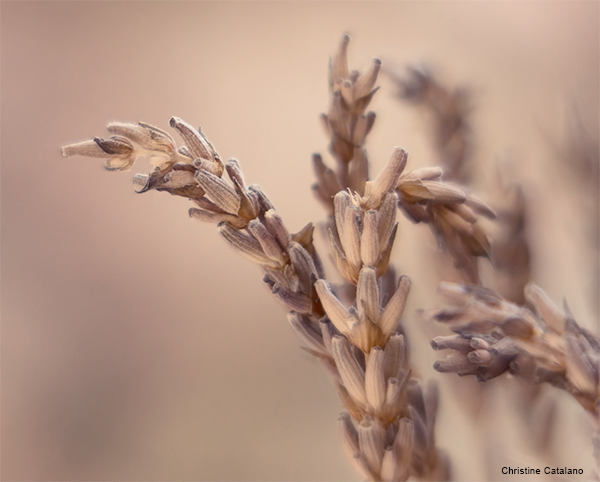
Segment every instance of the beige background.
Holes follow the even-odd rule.
[[[351,34],[350,66],[364,69],[376,55],[389,67],[424,60],[434,63],[451,83],[467,83],[474,92],[478,160],[490,167],[499,156],[512,160],[514,176],[530,186],[533,216],[534,278],[557,302],[566,296],[575,315],[589,328],[596,327],[597,276],[582,234],[587,221],[572,192],[555,171],[548,141],[563,143],[567,105],[577,102],[592,133],[598,132],[598,2],[251,2],[1,2],[2,179],[2,480],[359,480],[347,464],[339,446],[335,420],[342,406],[321,367],[301,351],[282,310],[261,286],[259,269],[236,256],[218,237],[214,228],[187,219],[188,201],[162,193],[134,194],[128,173],[106,173],[98,160],[60,158],[60,145],[104,135],[107,121],[143,121],[166,129],[173,114],[202,127],[224,158],[239,158],[249,182],[261,184],[293,232],[324,215],[311,194],[310,153],[327,151],[317,114],[327,109],[327,61],[344,31]],[[456,379],[442,376],[443,401],[439,424],[439,444],[453,455],[457,480],[479,480],[485,476],[486,441],[499,445],[489,473],[499,481],[501,465],[544,467],[501,397],[512,385],[510,380],[497,380],[492,415],[477,423],[483,436],[449,389]],[[395,99],[391,81],[381,78],[382,88],[371,105],[379,117],[367,146],[377,172],[397,144],[410,150],[412,167],[433,162],[423,117]],[[398,267],[413,278],[415,287],[405,321],[415,338],[416,365],[428,377],[436,355],[420,337],[416,309],[436,305],[428,255],[435,246],[427,228],[403,223],[394,256]],[[553,440],[552,464],[581,466],[589,474],[591,451],[585,418],[571,400],[559,393],[561,419]],[[147,171],[143,161],[133,171]]]

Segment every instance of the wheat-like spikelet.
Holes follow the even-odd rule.
[[[433,127],[433,142],[441,168],[429,168],[424,172],[419,170],[405,177],[398,187],[403,209],[413,222],[427,222],[438,241],[440,252],[451,256],[462,282],[480,284],[478,257],[490,257],[490,239],[477,221],[477,214],[491,219],[495,219],[495,213],[490,207],[466,192],[464,187],[440,182],[443,174],[444,180],[466,185],[471,182],[473,171],[471,164],[472,137],[468,116],[470,108],[467,90],[463,88],[449,89],[440,82],[427,67],[409,67],[407,76],[403,77],[388,70],[388,74],[400,89],[400,97],[425,109],[431,116]]]
[[[190,215],[202,221],[218,223],[219,232],[232,247],[264,269],[266,283],[275,297],[290,310],[289,320],[307,346],[308,351],[322,359],[333,377],[344,404],[356,421],[356,426],[345,416],[339,419],[345,448],[351,447],[351,461],[370,480],[404,480],[413,472],[423,478],[434,471],[442,476],[448,470],[434,445],[433,431],[438,394],[435,388],[425,389],[419,381],[411,378],[408,364],[404,358],[404,341],[397,329],[410,286],[409,278],[401,277],[396,292],[385,307],[381,306],[377,277],[386,270],[395,228],[396,196],[393,190],[406,159],[406,152],[397,148],[388,166],[369,188],[370,194],[362,197],[341,190],[335,197],[335,218],[342,246],[336,248],[341,271],[348,281],[358,285],[356,306],[348,310],[338,301],[325,279],[320,260],[312,242],[312,224],[308,225],[297,234],[291,234],[260,187],[246,185],[238,162],[232,159],[223,165],[214,149],[204,136],[179,119],[172,118],[170,124],[184,139],[186,147],[177,149],[169,134],[146,124],[109,124],[113,137],[63,147],[63,156],[84,155],[107,158],[107,167],[126,171],[139,155],[150,155],[156,159],[156,169],[149,175],[139,175],[134,178],[144,191],[155,189],[190,198],[200,207],[190,209]],[[388,181],[390,170],[396,174]]]
[[[224,163],[203,133],[175,116],[169,122],[185,143],[179,148],[169,134],[146,123],[109,123],[108,130],[112,136],[63,147],[63,156],[105,157],[108,170],[129,170],[139,156],[148,156],[155,166],[153,172],[133,177],[141,192],[157,190],[188,198],[197,205],[189,210],[190,217],[217,225],[219,233],[232,248],[262,268],[264,284],[288,311],[288,320],[303,342],[304,349],[319,359],[332,378],[346,411],[338,420],[343,448],[356,470],[367,480],[402,481],[412,476],[425,480],[449,480],[451,463],[435,442],[435,423],[439,398],[438,387],[415,376],[401,320],[412,283],[406,275],[394,280],[390,259],[397,231],[396,211],[399,207],[413,222],[428,222],[443,249],[450,253],[467,281],[479,284],[478,257],[490,255],[490,240],[478,223],[478,215],[494,218],[493,210],[458,186],[443,182],[440,168],[426,168],[405,172],[409,156],[403,148],[395,147],[385,168],[371,181],[365,142],[376,115],[366,111],[375,92],[381,62],[376,60],[364,74],[348,70],[347,51],[349,39],[346,35],[330,64],[330,109],[321,117],[330,136],[330,150],[337,167],[331,170],[319,154],[312,156],[318,183],[312,188],[329,213],[327,225],[332,258],[345,283],[335,287],[328,280],[313,241],[314,228],[312,222],[293,235],[260,186],[247,184],[239,163],[234,158]],[[569,391],[596,418],[598,409],[598,340],[569,318],[562,327],[556,322],[556,314],[535,287],[527,291],[538,314],[510,303],[480,286],[442,285],[442,290],[462,303],[461,307],[432,314],[433,318],[458,324],[457,336],[435,338],[433,347],[454,349],[453,356],[436,364],[438,370],[477,375],[484,380],[508,371],[556,384]]]
[[[508,372],[537,383],[547,382],[569,392],[597,422],[600,406],[599,370],[600,364],[600,342],[597,336],[578,325],[565,305],[566,314],[562,314],[539,287],[529,284],[525,291],[525,297],[532,307],[533,311],[506,301],[494,292],[485,288],[444,283],[439,286],[438,291],[457,305],[429,313],[430,318],[450,325],[456,335],[435,338],[431,343],[435,350],[449,349],[453,352],[446,358],[435,363],[435,368],[442,372],[454,372],[460,375],[474,375],[482,382]]]
[[[347,59],[348,37],[344,37],[337,53],[330,63],[330,79],[331,105],[329,113],[321,117],[331,138],[330,150],[338,164],[337,171],[330,169],[319,154],[312,156],[318,181],[314,188],[318,198],[333,214],[328,223],[333,256],[336,266],[349,285],[357,285],[355,306],[346,309],[333,295],[325,281],[319,281],[317,285],[325,310],[338,329],[366,354],[370,357],[369,347],[384,344],[389,335],[386,331],[392,317],[388,316],[389,303],[382,312],[376,299],[385,296],[390,297],[390,303],[405,303],[399,296],[401,288],[405,299],[409,286],[408,280],[402,278],[397,289],[391,276],[385,276],[396,231],[391,213],[395,212],[396,203],[413,222],[428,222],[443,246],[451,250],[458,267],[467,273],[467,279],[477,281],[476,257],[489,254],[489,242],[487,236],[476,223],[478,213],[493,217],[494,213],[490,208],[458,187],[441,181],[440,168],[426,168],[404,173],[408,156],[401,150],[396,150],[387,167],[372,181],[368,182],[368,170],[363,167],[367,157],[364,141],[375,120],[374,113],[363,114],[376,90],[375,84],[380,62],[375,59],[370,70],[361,76],[357,71],[349,72]],[[343,396],[348,410],[359,421],[362,413],[356,414],[355,399]],[[432,476],[426,472],[431,462],[422,464],[423,469],[417,473],[422,476]],[[394,330],[400,333],[402,329],[395,320]],[[347,292],[352,290],[341,288],[340,299]],[[341,188],[348,188],[348,192],[335,193]],[[366,297],[373,292],[371,301]]]
[[[415,476],[446,479],[449,475],[448,462],[435,447],[434,426],[438,392],[433,386],[424,392],[420,381],[410,378],[410,367],[400,324],[400,319],[410,287],[410,279],[401,276],[396,286],[392,277],[382,278],[387,272],[397,227],[395,220],[396,207],[399,203],[396,190],[407,162],[407,154],[402,148],[396,148],[388,164],[373,181],[368,180],[368,157],[363,143],[375,120],[374,112],[364,113],[377,89],[375,85],[380,64],[377,59],[364,75],[348,69],[347,51],[349,39],[346,35],[330,64],[330,82],[331,106],[328,114],[322,116],[327,131],[331,138],[330,150],[338,165],[337,171],[330,169],[318,153],[312,157],[318,179],[313,191],[332,214],[328,223],[332,253],[337,269],[349,285],[355,285],[355,298],[348,309],[336,296],[326,280],[317,281],[316,288],[328,317],[342,336],[332,342],[335,363],[339,371],[338,390],[349,414],[340,417],[340,426],[347,454],[361,472],[370,479],[403,480],[409,476],[409,464]],[[385,296],[389,298],[387,304],[381,303]]]
[[[333,207],[332,199],[339,190],[348,188],[362,195],[363,189],[368,188],[368,155],[363,144],[374,123],[376,115],[372,112],[364,113],[378,88],[374,88],[381,62],[375,58],[370,69],[361,75],[356,71],[348,71],[347,51],[349,38],[345,36],[336,55],[330,62],[330,79],[331,101],[329,113],[321,115],[326,129],[331,138],[330,150],[337,163],[338,169],[334,171],[326,165],[319,153],[312,156],[318,181],[313,187],[318,199],[332,211]],[[492,219],[496,216],[489,206],[457,185],[441,181],[442,169],[435,167],[419,169],[404,173],[397,181],[398,205],[411,221],[428,223],[442,250],[446,251],[452,256],[455,266],[463,275],[463,281],[471,283],[479,283],[478,257],[490,257],[490,242],[486,233],[477,222],[479,214]],[[460,164],[464,152],[453,154],[456,165]],[[335,235],[335,228],[330,221],[329,227]],[[452,121],[441,120],[441,124],[448,124]],[[463,134],[455,133],[451,135],[457,138]],[[466,139],[461,142],[466,145]]]
[[[322,360],[332,377],[349,415],[339,418],[343,444],[357,470],[370,480],[405,480],[412,474],[420,478],[447,480],[449,476],[448,460],[435,446],[434,430],[438,399],[437,389],[412,377],[404,341],[399,325],[411,281],[403,275],[386,303],[380,293],[379,279],[387,270],[396,230],[397,189],[407,160],[407,153],[401,148],[395,149],[388,164],[374,180],[368,181],[366,153],[361,146],[375,116],[362,114],[375,90],[378,62],[364,75],[348,74],[345,59],[348,40],[345,36],[340,51],[331,64],[333,107],[327,119],[332,132],[332,150],[339,164],[337,183],[325,194],[331,196],[332,230],[331,242],[337,267],[349,284],[356,285],[356,297],[349,309],[340,302],[325,279],[320,259],[312,242],[313,228],[310,223],[296,234],[291,234],[259,185],[247,186],[238,162],[233,159],[224,164],[208,139],[179,118],[172,118],[170,124],[184,140],[184,146],[177,148],[170,134],[147,124],[112,123],[107,127],[112,136],[63,147],[63,157],[78,155],[105,158],[108,170],[128,170],[139,156],[149,156],[156,167],[149,175],[138,175],[133,178],[143,192],[153,189],[189,198],[199,207],[190,209],[191,216],[202,221],[217,223],[220,234],[233,248],[265,270],[264,282],[289,311],[289,320],[304,342],[308,351]],[[326,169],[321,169],[319,188],[332,178]],[[338,83],[338,76],[349,78]],[[350,150],[348,144],[359,144]]]
[[[457,181],[464,185],[469,185],[474,181],[473,134],[470,127],[470,112],[468,88],[449,88],[427,67],[408,67],[408,76],[402,77],[389,73],[400,88],[400,98],[414,104],[427,113],[433,129],[433,145],[446,179]],[[498,214],[492,231],[491,256],[493,271],[486,272],[485,280],[506,300],[521,306],[526,304],[525,288],[531,279],[531,252],[527,236],[530,221],[525,190],[516,180],[514,169],[509,170],[499,163],[495,178],[487,180],[488,192],[493,193],[494,205]],[[538,455],[549,463],[556,458],[551,446],[552,436],[556,423],[557,394],[550,391],[544,391],[542,385],[520,378],[510,385],[510,401],[522,410],[517,411],[522,424],[528,427],[526,435],[531,438],[530,444],[538,449]],[[478,417],[490,405],[485,403],[486,392],[495,388],[489,384],[470,384],[471,395],[470,400],[476,409],[470,413]],[[448,270],[444,258],[445,253],[441,252],[436,264],[441,279],[450,280],[457,276]],[[569,158],[586,143],[579,141],[577,149],[569,149]],[[489,423],[491,413],[485,419],[478,418],[479,422]],[[464,392],[464,383],[460,383],[460,390]],[[590,166],[589,162],[583,162],[583,166]],[[540,424],[540,413],[544,420]],[[459,386],[453,383],[454,389]]]
[[[568,392],[589,414],[593,431],[592,440],[596,462],[600,455],[600,341],[597,335],[579,326],[565,303],[565,314],[561,313],[547,296],[537,285],[529,284],[525,290],[525,297],[533,311],[509,302],[491,290],[481,287],[442,283],[437,290],[452,302],[454,306],[427,313],[430,318],[450,325],[456,335],[435,337],[430,344],[437,350],[450,350],[451,354],[435,363],[434,368],[441,372],[454,372],[461,376],[473,375],[483,382],[509,372],[534,384],[546,382]],[[593,480],[598,480],[600,472],[597,464]]]

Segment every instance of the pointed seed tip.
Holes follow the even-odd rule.
[[[327,281],[323,279],[320,279],[315,282],[315,285],[322,286],[326,289],[328,289],[328,285]]]

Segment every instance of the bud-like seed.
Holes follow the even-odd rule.
[[[201,158],[209,160],[213,160],[213,153],[205,138],[188,123],[176,117],[172,117],[170,121],[171,127],[178,131],[194,158]]]
[[[325,311],[336,328],[343,334],[349,334],[354,323],[347,310],[331,291],[328,282],[324,280],[317,280],[315,284],[315,288]]]
[[[347,50],[350,39],[349,35],[344,35],[340,44],[339,48],[331,62],[330,75],[330,81],[332,85],[342,79],[345,79],[348,75]]]
[[[197,171],[196,177],[200,185],[214,202],[218,206],[225,211],[232,214],[238,214],[241,201],[239,196],[231,186],[221,178],[205,170],[202,169]]]
[[[378,224],[378,213],[374,210],[369,210],[364,213],[363,224],[363,230],[360,243],[362,264],[369,266],[375,266],[380,254],[380,249],[377,226]]]
[[[322,333],[315,328],[313,323],[306,317],[296,312],[292,311],[288,315],[288,320],[303,341],[311,348],[323,353],[329,353],[324,344]]]
[[[385,437],[385,433],[378,420],[366,414],[358,427],[358,432],[359,444],[361,451],[364,455],[371,471],[376,474],[380,473],[383,454],[386,445]]]
[[[302,290],[305,294],[309,295],[312,291],[312,283],[319,277],[312,258],[306,249],[304,249],[298,242],[292,242],[288,247],[288,252],[293,266],[298,276]]]
[[[395,190],[397,184],[401,174],[405,167],[407,162],[408,153],[400,147],[396,147],[392,155],[390,160],[386,166],[373,181],[369,182],[365,191],[365,195],[366,199],[364,205],[364,209],[375,209],[379,207],[385,194]]]
[[[376,324],[378,323],[380,313],[379,290],[375,270],[376,269],[366,266],[361,269],[358,280],[356,297],[359,316],[360,320],[368,320]]]
[[[284,253],[274,237],[262,223],[258,219],[254,219],[248,223],[248,229],[261,245],[263,251],[269,258],[283,266],[285,263]]]
[[[281,301],[291,310],[298,312],[298,313],[310,315],[312,312],[312,302],[309,297],[301,293],[290,290],[277,283],[274,286],[272,290],[273,295]]]
[[[363,405],[367,404],[365,388],[365,375],[364,371],[354,356],[352,352],[350,344],[344,336],[335,336],[332,340],[332,353],[344,385],[351,397],[357,402]]]
[[[220,233],[234,249],[238,251],[243,255],[254,262],[260,264],[272,266],[273,264],[272,260],[265,254],[259,242],[254,238],[244,233],[240,230],[235,228],[228,223],[220,223],[218,227]]]
[[[379,326],[384,334],[389,334],[395,331],[400,321],[411,286],[411,280],[406,276],[401,276],[399,280],[397,289],[385,308],[379,320]]]
[[[370,351],[366,365],[365,378],[365,389],[368,402],[376,411],[380,410],[385,402],[386,392],[386,381],[384,375],[384,351],[379,347],[374,347]]]
[[[369,69],[360,76],[357,80],[354,87],[354,97],[358,99],[367,95],[371,92],[377,80],[377,78],[381,65],[381,59],[374,59]]]

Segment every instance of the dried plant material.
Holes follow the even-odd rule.
[[[523,187],[513,182],[509,182],[508,172],[499,171],[498,178],[498,203],[497,232],[494,236],[491,248],[491,255],[495,270],[494,275],[495,286],[499,293],[507,300],[522,306],[525,302],[524,288],[531,281],[531,252],[526,232],[528,215],[527,210],[527,200]]]
[[[236,228],[241,229],[246,228],[247,222],[238,217],[227,213],[217,213],[205,210],[193,208],[190,208],[189,213],[190,217],[205,222],[219,224],[223,222],[227,222]]]
[[[406,163],[406,152],[397,148],[388,165],[363,194],[343,190],[335,194],[333,221],[338,240],[332,235],[332,247],[342,274],[351,283],[357,284],[355,306],[346,307],[338,300],[324,276],[321,262],[312,241],[313,227],[310,223],[296,234],[289,233],[267,196],[259,186],[246,186],[239,163],[231,159],[221,171],[217,153],[204,136],[175,117],[171,122],[188,144],[178,149],[164,140],[168,137],[156,128],[137,127],[133,124],[111,124],[120,132],[126,133],[148,149],[157,137],[156,156],[168,151],[171,160],[159,164],[151,174],[135,176],[143,192],[153,189],[191,198],[198,207],[190,209],[190,216],[203,222],[218,223],[219,233],[235,250],[264,269],[264,282],[274,296],[290,311],[288,319],[305,344],[305,350],[319,358],[332,376],[345,407],[356,421],[356,427],[346,415],[341,420],[342,440],[353,465],[372,480],[406,480],[414,466],[425,479],[434,473],[448,473],[438,465],[447,463],[428,434],[423,435],[417,445],[413,444],[413,426],[425,426],[433,415],[411,406],[408,394],[411,373],[399,324],[410,287],[410,279],[401,276],[397,287],[387,287],[395,293],[384,307],[380,293],[380,278],[388,269],[389,257],[395,238],[396,185]],[[140,151],[127,140],[115,139],[110,152],[135,158]],[[98,143],[65,147],[64,152],[69,155],[89,153],[101,157]],[[371,72],[358,91],[368,87],[377,73]],[[418,447],[418,460],[413,458],[413,447]],[[320,169],[324,180],[328,175],[327,169]],[[226,172],[229,179],[220,176]]]
[[[400,97],[426,110],[432,119],[434,143],[438,154],[439,164],[443,167],[445,179],[467,185],[473,176],[473,168],[470,156],[471,152],[471,129],[469,123],[469,114],[471,109],[469,95],[466,89],[461,87],[452,89],[444,86],[428,67],[409,67],[405,76],[403,77],[388,72],[400,89]]]
[[[479,283],[478,257],[490,257],[491,247],[489,237],[477,222],[478,220],[473,207],[481,214],[489,218],[495,218],[495,211],[457,186],[435,180],[421,179],[417,177],[419,174],[429,178],[437,176],[437,170],[427,169],[410,172],[400,177],[397,187],[399,206],[412,221],[417,223],[422,222],[428,223],[438,242],[440,250],[448,252],[454,261],[455,268],[463,273],[464,280],[475,284]]]
[[[449,323],[456,335],[449,337],[437,337],[431,342],[435,350],[452,349],[451,355],[437,362],[434,367],[439,371],[457,373],[461,375],[474,375],[482,382],[508,372],[526,378],[533,383],[548,382],[567,391],[588,411],[598,418],[600,393],[599,382],[600,340],[590,332],[580,327],[570,316],[561,315],[549,299],[538,286],[529,284],[525,291],[526,300],[535,308],[535,312],[508,302],[492,292],[467,286],[443,285],[442,294],[449,294],[458,307],[453,308],[454,317],[449,318],[444,310],[429,313],[429,318]]]
[[[149,152],[162,152],[171,156],[175,148],[175,143],[172,137],[164,131],[151,125],[141,122],[137,124],[123,123],[114,122],[108,124],[107,129],[108,133],[119,135],[130,139],[133,143],[137,144],[143,149]]]
[[[389,261],[398,229],[396,209],[401,209],[412,221],[428,223],[442,251],[452,256],[456,267],[471,285],[442,284],[439,289],[454,305],[428,314],[430,318],[450,326],[455,334],[435,337],[430,344],[437,350],[448,350],[450,355],[434,364],[437,371],[473,375],[483,382],[508,372],[531,382],[548,382],[569,392],[597,421],[600,344],[596,336],[578,326],[566,308],[563,315],[535,285],[523,291],[531,310],[510,302],[492,290],[479,285],[478,258],[493,256],[500,265],[507,266],[514,252],[523,253],[521,245],[515,252],[493,244],[479,222],[481,216],[494,219],[495,210],[460,186],[449,183],[445,179],[465,180],[469,132],[466,122],[466,99],[460,91],[445,90],[431,77],[421,75],[413,85],[406,85],[406,93],[438,110],[438,147],[446,173],[443,180],[441,167],[408,170],[408,154],[402,147],[393,148],[389,161],[374,179],[369,178],[369,157],[364,146],[377,116],[367,110],[376,91],[381,62],[375,59],[363,74],[348,68],[349,37],[345,36],[330,64],[330,105],[322,117],[336,169],[330,168],[319,154],[313,156],[316,196],[328,210],[327,230],[332,256],[343,283],[337,286],[328,280],[313,240],[313,222],[292,234],[261,187],[246,183],[240,163],[233,158],[224,164],[205,134],[177,117],[169,122],[185,144],[178,147],[170,134],[147,124],[113,123],[107,128],[112,136],[63,147],[63,156],[81,155],[106,159],[109,170],[128,170],[139,156],[151,157],[154,171],[133,178],[141,192],[164,191],[193,200],[190,217],[217,225],[219,233],[233,249],[261,267],[264,285],[288,312],[287,319],[300,338],[305,351],[316,358],[330,376],[346,411],[338,420],[343,449],[356,470],[368,480],[450,480],[450,462],[436,444],[435,427],[440,395],[436,385],[420,380],[412,363],[402,321],[412,282],[408,276],[397,276]],[[511,237],[522,236],[523,206],[516,202]],[[512,272],[511,277],[522,288],[525,277]]]
[[[363,221],[363,231],[361,235],[361,259],[362,263],[368,266],[374,266],[380,254],[379,239],[377,227],[378,223],[378,213],[374,210],[369,210],[364,214]]]
[[[447,463],[433,442],[431,431],[426,430],[416,439],[413,427],[429,427],[435,415],[419,407],[412,407],[408,391],[412,379],[400,324],[410,286],[409,278],[401,277],[397,287],[386,280],[385,292],[394,293],[384,306],[380,290],[381,277],[386,273],[396,232],[397,185],[407,162],[407,152],[396,147],[388,164],[373,181],[368,181],[368,158],[362,146],[376,116],[363,113],[374,93],[380,62],[376,60],[365,74],[348,73],[346,55],[348,41],[345,37],[331,67],[332,108],[325,120],[332,137],[331,147],[340,167],[336,174],[317,155],[313,159],[318,180],[317,193],[333,212],[330,226],[332,250],[339,270],[349,283],[357,284],[355,303],[347,308],[335,295],[324,274],[320,259],[313,244],[313,227],[311,223],[294,235],[289,232],[260,186],[247,186],[239,162],[231,159],[224,167],[214,148],[204,135],[182,120],[174,117],[170,123],[186,143],[178,149],[169,135],[147,124],[112,123],[110,129],[119,134],[106,141],[95,141],[63,148],[64,155],[80,154],[108,158],[111,165],[128,169],[140,155],[148,155],[158,160],[152,173],[134,178],[143,192],[153,189],[191,198],[198,207],[190,209],[190,216],[201,221],[217,223],[220,234],[236,251],[262,267],[265,272],[264,283],[289,312],[288,319],[305,344],[306,351],[319,358],[333,379],[349,414],[340,419],[342,442],[352,463],[360,473],[372,480],[406,480],[413,470],[426,479],[433,473],[447,474]],[[434,195],[449,197],[449,189],[433,187]]]
[[[338,270],[348,283],[356,285],[355,306],[346,307],[325,280],[317,280],[315,288],[327,316],[342,336],[332,338],[334,362],[340,374],[338,390],[346,408],[359,426],[350,430],[348,417],[344,417],[342,437],[352,462],[360,461],[360,471],[372,480],[405,480],[417,468],[419,476],[427,478],[434,473],[449,477],[448,462],[436,447],[432,437],[433,429],[424,431],[417,451],[413,457],[413,424],[406,422],[416,416],[425,417],[424,421],[414,423],[423,427],[435,416],[413,409],[408,401],[407,391],[411,378],[408,360],[404,356],[405,351],[400,322],[411,284],[407,276],[401,277],[388,303],[383,306],[378,280],[387,270],[397,226],[395,220],[398,201],[397,187],[407,162],[407,152],[400,148],[396,148],[389,162],[374,181],[366,181],[363,192],[352,188],[338,192],[333,197],[333,218],[328,225],[333,256]],[[313,161],[319,182],[317,190],[320,199],[326,199],[331,186],[345,185],[340,175],[334,182],[333,172],[324,165],[320,156],[314,156]],[[446,202],[452,189],[434,188],[433,199],[438,192]],[[351,99],[349,82],[340,82],[345,100]],[[331,131],[339,127],[335,122],[330,122]],[[358,353],[351,349],[352,345],[360,349]],[[358,451],[356,445],[355,430],[358,435]],[[460,196],[459,201],[464,202],[467,196]],[[333,65],[345,65],[342,60]]]
[[[170,121],[170,126],[178,131],[186,144],[187,150],[195,160],[197,158],[215,161],[214,154],[212,147],[200,132],[195,130],[195,129],[184,121],[174,116]]]
[[[396,147],[389,161],[385,167],[374,180],[366,183],[365,188],[364,198],[361,202],[363,209],[375,209],[379,208],[384,196],[394,190],[407,163],[408,153],[400,147]]]
[[[355,355],[348,340],[342,336],[332,338],[332,351],[335,362],[338,369],[344,385],[346,389],[355,402],[366,408],[367,402],[365,384],[365,372]]]
[[[237,214],[241,204],[241,200],[232,186],[217,176],[204,169],[199,169],[196,174],[196,178],[199,184],[214,203],[223,210],[231,214]]]
[[[370,354],[366,367],[365,378],[365,389],[368,403],[376,410],[381,410],[385,402],[387,389],[384,367],[384,351],[378,347],[374,347]]]
[[[450,255],[462,281],[474,284],[480,283],[478,263],[478,257],[491,257],[489,237],[477,222],[477,215],[493,219],[496,213],[483,202],[465,192],[464,188],[441,181],[442,171],[445,180],[467,185],[471,182],[473,171],[471,157],[472,136],[469,124],[470,104],[468,93],[464,88],[451,89],[443,85],[428,67],[409,67],[404,76],[387,71],[400,88],[400,97],[427,111],[432,122],[434,144],[442,169],[428,168],[404,176],[399,185],[400,205],[409,218],[415,222],[427,222],[438,242],[441,251]]]
[[[258,240],[252,236],[247,234],[231,225],[226,222],[224,222],[219,225],[219,231],[221,235],[233,248],[252,261],[261,264],[272,267],[276,267],[276,266],[263,250]]]
[[[338,165],[335,172],[325,165],[319,154],[313,157],[318,182],[314,187],[317,197],[329,210],[333,210],[333,197],[339,191],[349,188],[361,195],[364,193],[365,185],[368,180],[368,157],[363,146],[375,120],[375,113],[365,112],[376,90],[375,86],[381,64],[381,60],[375,59],[369,69],[361,75],[356,71],[349,72],[347,55],[349,37],[344,35],[336,55],[330,60],[329,81],[331,100],[329,113],[321,115],[324,127],[331,139],[329,148]]]
[[[476,213],[490,218],[495,216],[494,211],[479,200],[469,195],[462,188],[440,181],[440,168],[427,168],[403,174],[408,155],[402,148],[396,148],[388,165],[374,181],[368,181],[368,158],[364,145],[365,138],[373,124],[376,116],[372,113],[362,114],[375,91],[374,87],[381,62],[374,61],[370,70],[362,75],[348,70],[347,51],[349,42],[345,36],[338,51],[330,64],[331,107],[329,113],[322,116],[326,130],[331,139],[330,150],[338,165],[337,171],[331,170],[317,153],[312,157],[318,182],[312,187],[316,196],[332,213],[335,209],[335,195],[344,188],[356,195],[364,209],[378,208],[384,195],[394,186],[398,194],[398,205],[412,221],[428,223],[437,239],[441,250],[446,251],[452,256],[455,266],[463,275],[465,282],[479,283],[478,257],[490,257],[490,245],[488,236],[477,223]],[[357,282],[358,270],[355,253],[346,252],[336,227],[330,220],[328,227],[332,232],[332,239],[337,245],[333,248],[336,266],[352,284]],[[361,97],[367,88],[371,89],[368,95]],[[380,246],[388,246],[381,241]],[[341,240],[342,250],[338,249]]]
[[[344,412],[338,417],[338,424],[342,442],[342,446],[348,458],[353,458],[355,453],[359,452],[359,445],[358,434],[349,414]]]
[[[118,136],[114,136],[108,139],[96,138],[91,141],[87,141],[63,147],[62,152],[63,157],[69,157],[79,155],[87,157],[102,158],[108,159],[105,164],[106,170],[129,170],[135,161],[137,157],[132,143],[125,138]]]
[[[301,338],[303,342],[307,344],[309,348],[321,354],[325,357],[330,357],[330,347],[327,347],[324,342],[322,332],[312,323],[310,319],[296,312],[290,312],[288,315],[288,320]]]

